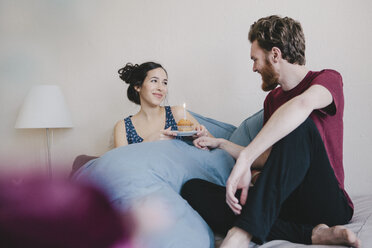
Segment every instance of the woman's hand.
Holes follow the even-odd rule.
[[[208,150],[210,148],[217,148],[221,145],[222,141],[222,139],[209,137],[207,136],[201,136],[193,141],[194,144],[197,148],[202,149]]]
[[[171,130],[171,127],[168,128],[160,131],[160,140],[166,140],[173,139],[176,135],[177,137],[177,133],[176,132]]]

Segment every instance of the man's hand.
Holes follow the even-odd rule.
[[[251,164],[247,161],[239,157],[227,181],[226,186],[226,201],[229,206],[235,214],[241,214],[242,206],[245,205],[247,199],[249,186],[250,186],[251,176],[251,169],[250,171]],[[235,196],[235,194],[238,189],[242,190],[240,198],[240,202]]]
[[[194,130],[198,132],[192,137],[197,138],[204,136],[208,136],[208,131],[204,125],[196,125]]]
[[[209,137],[207,136],[201,136],[193,141],[193,142],[195,146],[196,147],[200,149],[218,148],[219,147],[221,143],[221,139]]]

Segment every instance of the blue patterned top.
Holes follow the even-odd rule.
[[[139,136],[135,129],[135,128],[131,120],[132,115],[124,119],[126,131],[126,135],[128,144],[139,143],[143,142],[143,138]],[[178,130],[177,125],[177,124],[172,113],[171,108],[170,106],[165,106],[165,114],[166,112],[165,121],[165,127],[164,129],[171,127],[171,130],[176,131]]]

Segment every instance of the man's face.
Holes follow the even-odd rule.
[[[262,80],[262,86],[261,86],[264,91],[269,91],[273,89],[275,89],[278,84],[279,76],[274,69],[272,64],[269,59],[269,52],[265,52],[261,47],[260,48],[257,41],[252,42],[251,51],[251,58],[253,61],[253,71],[258,73],[261,74]]]

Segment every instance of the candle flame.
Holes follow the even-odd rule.
[[[186,103],[183,103],[183,109],[184,115],[184,119],[186,119]]]

